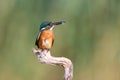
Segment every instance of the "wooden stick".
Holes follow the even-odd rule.
[[[73,76],[73,65],[70,59],[63,57],[55,57],[51,56],[50,51],[48,50],[39,50],[41,49],[37,50],[33,48],[32,51],[38,58],[39,62],[52,65],[59,65],[64,67],[64,80],[72,80]]]

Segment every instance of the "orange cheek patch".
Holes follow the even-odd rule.
[[[45,26],[45,28],[48,28],[48,26]]]

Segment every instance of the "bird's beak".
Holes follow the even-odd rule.
[[[58,25],[66,23],[64,22],[66,21],[61,21],[59,22],[52,22],[49,24],[51,28],[51,31],[54,27],[54,25]]]
[[[66,21],[61,21],[59,22],[53,22],[53,25],[58,25],[66,23],[64,22]]]

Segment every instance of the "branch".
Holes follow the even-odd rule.
[[[41,49],[37,50],[33,48],[32,51],[38,58],[39,62],[52,65],[59,65],[64,67],[64,80],[72,80],[73,74],[73,65],[71,61],[72,60],[67,59],[69,58],[61,57],[55,57],[51,56],[50,51],[48,50],[39,50]]]

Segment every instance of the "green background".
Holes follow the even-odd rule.
[[[120,0],[0,0],[0,80],[63,80],[63,75],[64,71],[62,67],[56,66],[52,66],[44,64],[39,63],[36,56],[31,52],[32,48],[38,48],[34,45],[36,36],[38,32],[40,23],[44,21],[67,21],[64,25],[57,26],[54,30],[55,34],[55,40],[53,48],[51,50],[52,56],[63,56],[71,59],[74,65],[74,76],[73,80],[120,80]]]

